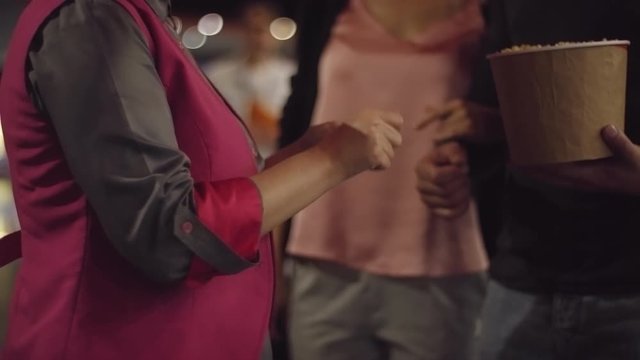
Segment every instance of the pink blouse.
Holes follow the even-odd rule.
[[[354,0],[338,18],[320,64],[319,94],[312,124],[350,119],[362,109],[375,108],[400,112],[405,118],[404,141],[391,168],[383,172],[370,172],[354,177],[328,193],[295,217],[288,252],[293,255],[337,262],[359,270],[390,276],[439,276],[483,271],[488,266],[482,243],[476,211],[473,206],[462,218],[451,221],[432,216],[429,210],[421,201],[416,188],[417,181],[414,170],[417,164],[433,147],[433,127],[418,132],[414,127],[424,117],[426,106],[440,106],[449,100],[464,96],[469,84],[470,63],[484,25],[477,0],[470,0],[465,8],[447,20],[432,25],[420,36],[408,41],[393,36],[372,17],[361,0]]]

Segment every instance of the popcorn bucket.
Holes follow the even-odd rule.
[[[598,159],[612,156],[600,135],[601,129],[609,123],[624,131],[628,41],[601,41],[603,42],[571,43],[552,46],[525,46],[513,48],[488,56],[491,66],[500,104],[500,108],[512,162],[518,165],[546,164]]]

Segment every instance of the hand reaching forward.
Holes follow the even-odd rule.
[[[333,158],[338,160],[347,176],[351,176],[368,169],[375,170],[381,170],[389,168],[395,153],[395,149],[402,144],[402,136],[400,131],[404,120],[399,114],[374,110],[368,110],[361,113],[351,121],[345,122],[320,142],[319,146],[330,154]]]
[[[500,115],[497,109],[494,109],[470,102],[466,102],[461,100],[453,100],[438,108],[428,108],[425,117],[416,128],[419,130],[436,123],[435,139],[436,143],[441,143],[453,140],[465,140],[478,143],[483,143],[499,141],[504,137]]]

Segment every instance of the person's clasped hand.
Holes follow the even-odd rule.
[[[428,127],[433,128],[434,149],[417,164],[416,169],[418,191],[424,204],[430,208],[433,215],[447,219],[454,219],[466,214],[471,201],[471,194],[466,151],[458,141],[466,141],[484,143],[498,141],[504,138],[499,112],[495,109],[482,106],[474,103],[456,99],[448,102],[438,107],[427,107],[425,117],[416,127],[417,131]]]
[[[448,219],[453,219],[461,216],[467,212],[471,199],[470,183],[468,175],[467,157],[465,149],[458,142],[448,142],[437,146],[419,162],[416,168],[417,182],[417,188],[423,201],[431,210],[433,215]]]

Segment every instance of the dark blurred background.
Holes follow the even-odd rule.
[[[173,5],[174,11],[185,14],[188,13],[199,14],[216,11],[222,15],[233,16],[237,15],[240,10],[247,1],[248,0],[174,0]],[[265,2],[269,2],[279,7],[285,15],[290,16],[296,0],[265,0]]]

